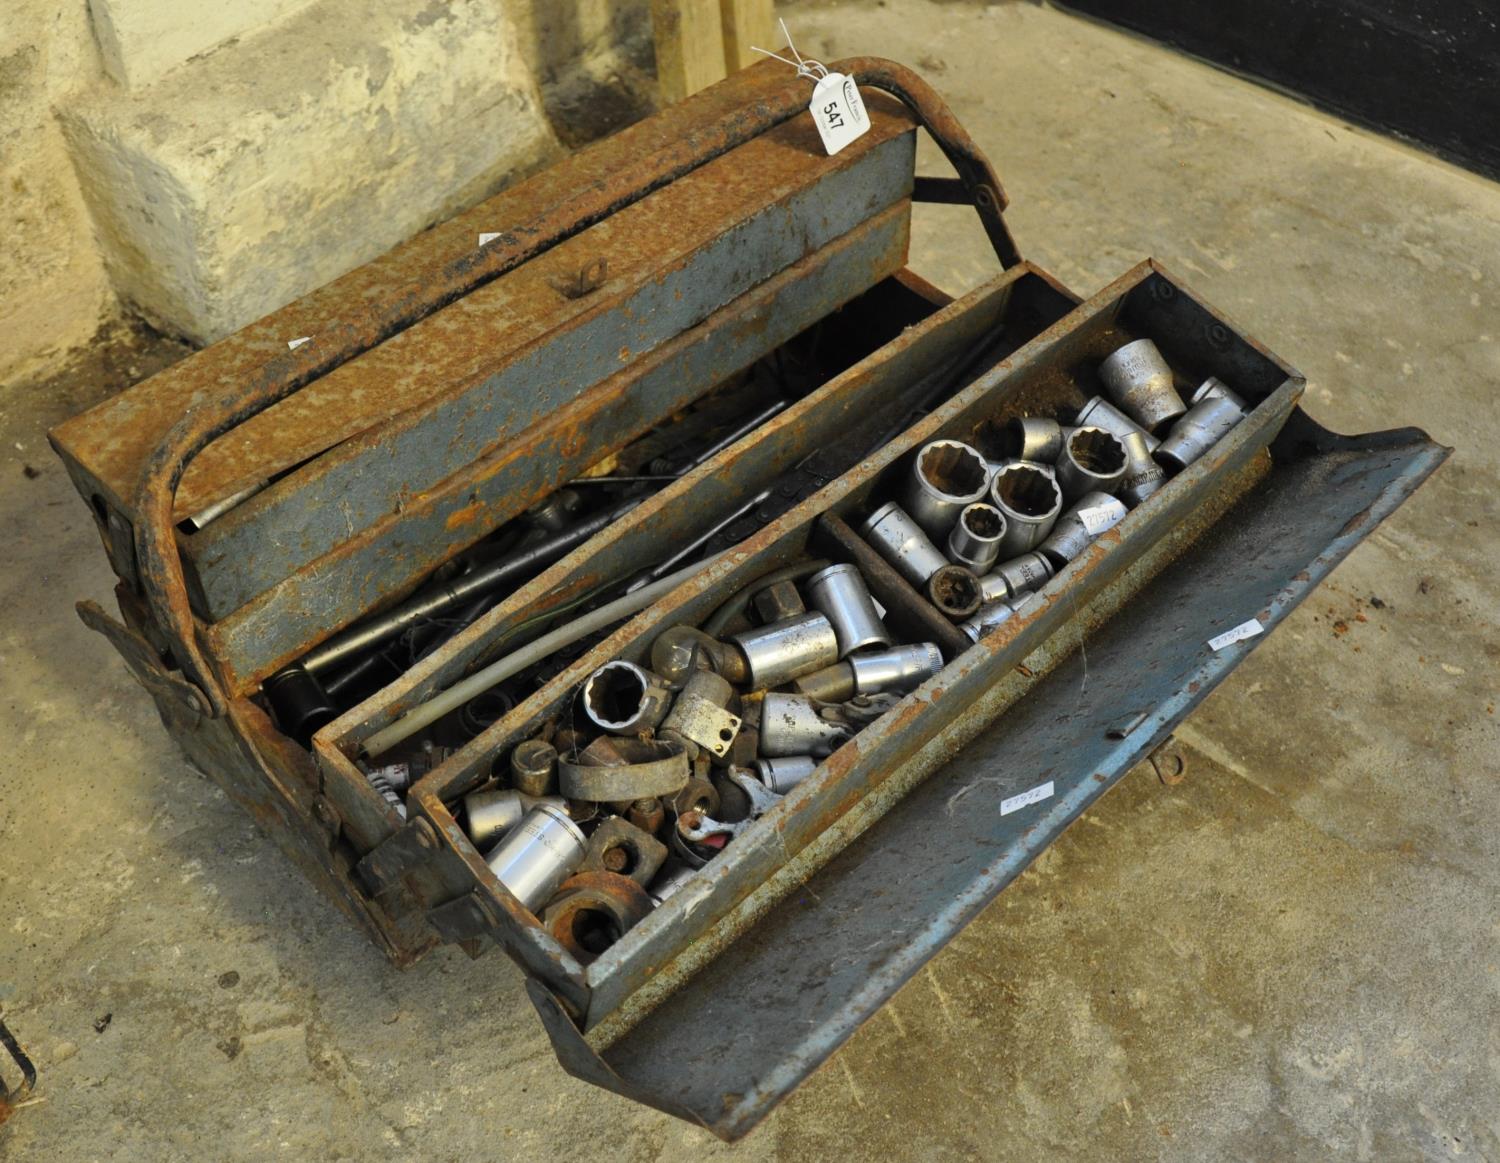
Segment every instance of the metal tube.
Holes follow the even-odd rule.
[[[909,691],[943,668],[943,658],[937,646],[931,642],[892,647],[886,650],[852,656],[848,661],[852,671],[856,694],[870,694],[888,691]]]
[[[1175,424],[1156,452],[1156,457],[1169,466],[1181,470],[1199,458],[1243,418],[1243,412],[1230,400],[1221,396],[1210,396],[1197,404]]]
[[[1073,430],[1068,438],[1057,467],[1057,480],[1065,499],[1072,501],[1091,491],[1111,492],[1124,476],[1127,466],[1126,450],[1118,437],[1102,428],[1084,427]]]
[[[839,642],[830,620],[821,612],[811,611],[804,615],[732,636],[745,655],[749,669],[749,685],[753,691],[781,685],[799,676],[828,666],[839,659]]]
[[[550,803],[541,803],[529,810],[522,819],[486,857],[488,865],[499,881],[533,914],[537,914],[581,863],[587,848],[585,836],[564,810]]]
[[[998,560],[1000,543],[1007,527],[1003,514],[994,506],[982,502],[968,505],[961,511],[947,541],[950,561],[967,567],[980,574],[984,573]]]
[[[1166,482],[1166,472],[1152,457],[1146,437],[1137,431],[1120,438],[1126,454],[1127,466],[1116,493],[1131,508],[1139,505],[1161,488]]]
[[[772,758],[807,755],[827,756],[852,737],[848,724],[828,721],[819,714],[819,705],[806,696],[771,692],[766,694],[763,704],[760,739],[762,756]]]
[[[1148,430],[1154,432],[1185,412],[1186,408],[1176,390],[1172,369],[1151,339],[1138,339],[1119,348],[1103,361],[1098,371],[1110,398],[1130,416]]]
[[[932,538],[939,541],[945,539],[964,506],[983,499],[989,482],[989,463],[972,447],[959,441],[944,439],[930,442],[919,449],[913,461],[911,476],[905,493],[907,513]]]
[[[848,564],[835,564],[812,576],[805,584],[808,599],[814,609],[826,616],[836,635],[839,658],[866,647],[891,645],[892,638],[882,621],[867,587],[857,568]]]
[[[1060,517],[1049,536],[1037,547],[1039,552],[1060,568],[1081,554],[1097,535],[1119,523],[1127,514],[1127,508],[1120,500],[1104,492],[1088,492]]]
[[[875,510],[863,524],[862,531],[870,544],[908,581],[915,586],[921,586],[936,572],[948,563],[920,526],[895,502],[889,502]]]
[[[991,500],[1005,518],[1006,530],[1000,541],[999,556],[1003,560],[1028,552],[1046,536],[1062,509],[1062,493],[1055,479],[1037,468],[1022,463],[1005,467],[995,475],[991,485]]]
[[[1158,438],[1145,430],[1132,419],[1101,396],[1095,396],[1080,409],[1074,421],[1074,427],[1096,427],[1105,429],[1123,440],[1131,433],[1137,433],[1144,437],[1150,451],[1154,451],[1160,442]]]

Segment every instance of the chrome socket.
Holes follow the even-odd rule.
[[[748,665],[749,685],[752,690],[767,689],[781,685],[797,677],[824,668],[839,659],[839,643],[832,624],[822,612],[811,611],[800,616],[734,635],[732,639],[744,653]]]
[[[587,840],[565,810],[545,801],[528,810],[521,820],[486,857],[488,865],[499,881],[533,914],[537,914],[581,863],[587,849]]]
[[[989,464],[979,452],[967,444],[953,440],[936,440],[925,445],[917,452],[905,494],[906,510],[919,527],[935,540],[944,539],[964,507],[984,498],[990,477]]]
[[[981,594],[984,602],[1018,598],[1041,587],[1054,576],[1055,571],[1050,561],[1039,553],[1032,552],[1020,555],[998,565],[992,573],[981,579]]]
[[[1033,417],[1011,419],[1006,427],[1004,439],[1002,446],[1007,457],[1019,460],[1044,463],[1054,462],[1062,450],[1063,438],[1061,425],[1055,420]]]
[[[1046,540],[1038,547],[1038,551],[1060,568],[1080,555],[1097,536],[1122,521],[1128,512],[1123,502],[1107,493],[1091,492],[1081,497],[1070,509],[1061,516]]]
[[[596,669],[584,682],[580,698],[585,715],[595,727],[609,734],[634,735],[656,727],[666,714],[671,701],[670,693],[658,677],[630,662],[615,659]]]
[[[1243,412],[1249,410],[1243,397],[1232,390],[1221,380],[1216,377],[1210,376],[1193,392],[1189,401],[1190,407],[1210,398],[1226,398]]]
[[[919,588],[938,570],[949,563],[917,523],[895,502],[890,502],[876,509],[863,524],[862,531],[872,547],[908,581]]]
[[[964,566],[948,564],[931,576],[924,587],[925,596],[944,614],[954,620],[966,617],[977,611],[982,602],[981,589],[978,576],[971,570]]]
[[[512,786],[521,793],[533,797],[546,796],[555,791],[558,759],[558,751],[554,745],[538,739],[521,742],[512,751],[510,759],[510,773]]]
[[[1102,362],[1099,373],[1110,399],[1147,430],[1155,432],[1187,410],[1175,387],[1172,369],[1151,339],[1140,339],[1120,347]]]
[[[1060,488],[1054,477],[1034,466],[1023,464],[1014,464],[1005,467],[995,474],[991,484],[991,501],[1004,517],[1006,528],[999,545],[999,559],[1005,560],[1030,551],[1047,535],[1062,509],[1063,498]]]
[[[826,757],[853,736],[848,723],[824,717],[820,712],[820,704],[805,696],[770,692],[764,697],[761,728],[761,754],[767,758],[802,756]]]
[[[514,789],[488,789],[470,793],[463,798],[462,802],[467,834],[476,848],[483,850],[490,847],[516,826],[530,809],[544,803],[566,811],[566,803],[561,797],[551,796],[543,798],[534,797]]]
[[[775,794],[784,795],[814,772],[818,765],[818,760],[807,755],[755,760],[753,765],[756,776],[769,791]]]
[[[1123,441],[1130,433],[1139,433],[1146,440],[1149,450],[1154,451],[1161,441],[1101,396],[1095,396],[1080,409],[1074,421],[1074,427],[1097,427],[1113,433]]]
[[[692,626],[673,626],[662,632],[653,643],[651,653],[651,670],[672,688],[680,688],[696,670],[711,669],[733,683],[743,683],[748,677],[743,656],[737,648],[713,638]]]
[[[823,669],[797,678],[793,684],[797,692],[821,702],[842,703],[856,694],[854,672],[851,661],[845,660]]]
[[[972,642],[977,643],[990,632],[1014,616],[1016,611],[1014,605],[1004,601],[996,601],[983,606],[975,615],[960,624],[960,628]]]
[[[822,613],[832,625],[837,640],[839,657],[844,657],[861,648],[890,645],[893,639],[883,623],[863,578],[855,566],[847,564],[835,564],[813,575],[805,584],[808,599],[814,609]]]
[[[998,560],[1000,543],[1005,533],[1006,523],[1003,514],[992,505],[981,502],[966,506],[961,512],[948,537],[948,556],[953,563],[965,566],[980,574],[985,573]]]
[[[897,646],[886,650],[856,655],[847,660],[852,670],[854,691],[839,702],[845,701],[854,694],[872,694],[888,691],[905,692],[913,689],[943,668],[943,659],[939,648],[932,642]]]
[[[1057,482],[1067,500],[1075,500],[1091,491],[1111,492],[1124,477],[1127,467],[1126,450],[1118,437],[1102,428],[1083,427],[1071,430],[1057,466]]]
[[[1242,410],[1226,397],[1210,396],[1197,404],[1176,423],[1155,453],[1156,458],[1168,466],[1179,470],[1185,468],[1203,455],[1244,417]]]
[[[1165,470],[1153,459],[1146,437],[1137,431],[1120,438],[1126,454],[1127,468],[1115,493],[1130,507],[1136,507],[1159,490],[1166,482]]]

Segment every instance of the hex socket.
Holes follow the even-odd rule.
[[[753,765],[757,777],[764,786],[773,793],[784,795],[814,772],[818,765],[818,760],[809,755],[756,759]]]
[[[999,559],[1005,560],[1030,551],[1044,538],[1061,512],[1063,499],[1060,487],[1054,477],[1034,466],[1019,463],[1004,467],[996,473],[991,484],[991,501],[1004,517],[1007,528],[999,543]]]
[[[483,850],[500,840],[507,832],[521,821],[527,811],[541,803],[546,803],[565,811],[567,803],[560,797],[538,798],[513,789],[489,789],[468,793],[462,802],[467,834],[476,848]]]
[[[672,698],[658,677],[628,661],[614,660],[598,668],[585,680],[581,693],[582,707],[587,718],[599,729],[609,734],[630,735],[656,727],[665,715]]]
[[[1039,553],[1032,552],[1020,555],[998,565],[993,572],[981,579],[981,592],[984,603],[1011,598],[1017,598],[1041,587],[1054,576],[1055,571],[1050,561]]]
[[[763,702],[760,742],[762,757],[773,758],[808,755],[825,758],[852,737],[848,726],[841,722],[831,722],[819,715],[819,705],[806,696],[768,692]]]
[[[1027,461],[1050,463],[1056,460],[1062,449],[1063,437],[1061,425],[1055,420],[1037,417],[1017,417],[1007,423],[1002,446],[1006,457]]]
[[[961,623],[960,628],[969,638],[971,642],[977,643],[991,631],[1011,618],[1016,612],[1015,607],[1008,602],[996,601],[985,605],[972,617]]]
[[[1118,437],[1100,427],[1083,427],[1072,430],[1065,443],[1064,450],[1057,464],[1057,481],[1065,499],[1072,501],[1091,491],[1111,492],[1124,477],[1127,467],[1126,450]]]
[[[1222,380],[1210,375],[1191,395],[1189,405],[1196,405],[1206,399],[1218,397],[1229,400],[1243,412],[1248,410],[1245,399],[1231,389]]]
[[[555,790],[558,758],[557,748],[552,744],[536,739],[521,742],[513,749],[510,759],[510,774],[513,787],[527,796],[538,797],[547,795]]]
[[[1115,493],[1130,507],[1138,506],[1161,488],[1166,482],[1166,472],[1152,457],[1148,443],[1144,435],[1136,431],[1120,438],[1126,452],[1127,468]]]
[[[529,810],[486,857],[487,863],[499,881],[533,914],[537,914],[581,863],[587,848],[585,836],[564,810],[551,803],[540,803]]]
[[[998,560],[1000,544],[1006,529],[1005,516],[996,508],[988,503],[978,502],[967,506],[962,510],[948,537],[948,556],[953,563],[965,566],[980,574],[985,573]]]
[[[948,564],[933,574],[924,587],[926,596],[940,611],[951,619],[957,620],[968,616],[976,611],[982,603],[981,588],[977,574],[965,566]]]
[[[883,623],[863,578],[857,568],[848,564],[835,564],[813,575],[805,584],[808,599],[814,609],[823,614],[832,625],[837,640],[839,657],[845,657],[853,651],[868,647],[890,645],[893,639]]]
[[[936,541],[944,539],[964,507],[984,498],[989,481],[989,464],[978,451],[963,442],[952,440],[936,440],[924,445],[916,454],[905,494],[907,512],[920,528]]]
[[[863,524],[862,529],[867,541],[912,585],[920,587],[948,562],[922,529],[896,502],[889,502],[875,510]]]
[[[781,685],[797,677],[824,668],[839,659],[839,643],[830,620],[821,612],[811,611],[805,614],[732,636],[744,654],[748,665],[749,684],[753,691]]]
[[[1156,459],[1170,467],[1181,470],[1202,456],[1243,418],[1243,411],[1228,399],[1220,396],[1210,396],[1195,405],[1176,423],[1155,453]]]
[[[933,642],[897,646],[886,650],[852,656],[847,662],[852,671],[854,694],[871,694],[889,691],[903,692],[913,689],[943,668],[943,658],[938,648]]]
[[[853,666],[848,659],[825,668],[797,678],[793,684],[797,692],[822,702],[843,702],[853,697],[856,692]]]
[[[1038,551],[1059,567],[1067,564],[1083,552],[1094,538],[1123,519],[1128,512],[1124,503],[1109,494],[1101,492],[1091,492],[1086,494],[1061,516],[1046,540],[1038,547]]]
[[[1120,347],[1102,362],[1099,373],[1110,399],[1147,430],[1155,432],[1187,410],[1175,387],[1172,369],[1151,339],[1140,339]]]
[[[1077,414],[1074,421],[1074,427],[1099,427],[1114,434],[1123,441],[1130,433],[1138,433],[1146,440],[1149,450],[1153,451],[1160,443],[1159,439],[1143,428],[1127,415],[1101,396],[1095,396],[1089,400]]]

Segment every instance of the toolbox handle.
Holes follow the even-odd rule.
[[[134,537],[141,591],[175,661],[215,718],[227,712],[224,691],[199,645],[177,541],[174,518],[176,490],[191,460],[213,441],[331,371],[465,295],[690,172],[806,111],[809,102],[804,82],[769,62],[752,69],[752,99],[537,215],[534,219],[446,263],[433,278],[413,282],[392,300],[323,329],[295,349],[271,359],[246,382],[234,383],[219,399],[191,406],[146,460],[137,489]],[[882,58],[858,57],[836,62],[831,68],[901,100],[944,152],[979,215],[1002,266],[1013,266],[1020,258],[1002,215],[1007,198],[992,166],[936,91],[911,69]]]

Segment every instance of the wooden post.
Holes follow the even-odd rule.
[[[724,78],[727,74],[720,0],[652,0],[652,11],[658,78],[663,102],[675,102]]]
[[[773,0],[720,0],[725,62],[729,73],[749,66],[763,57],[751,51],[751,45],[774,51],[780,46],[774,27]]]

